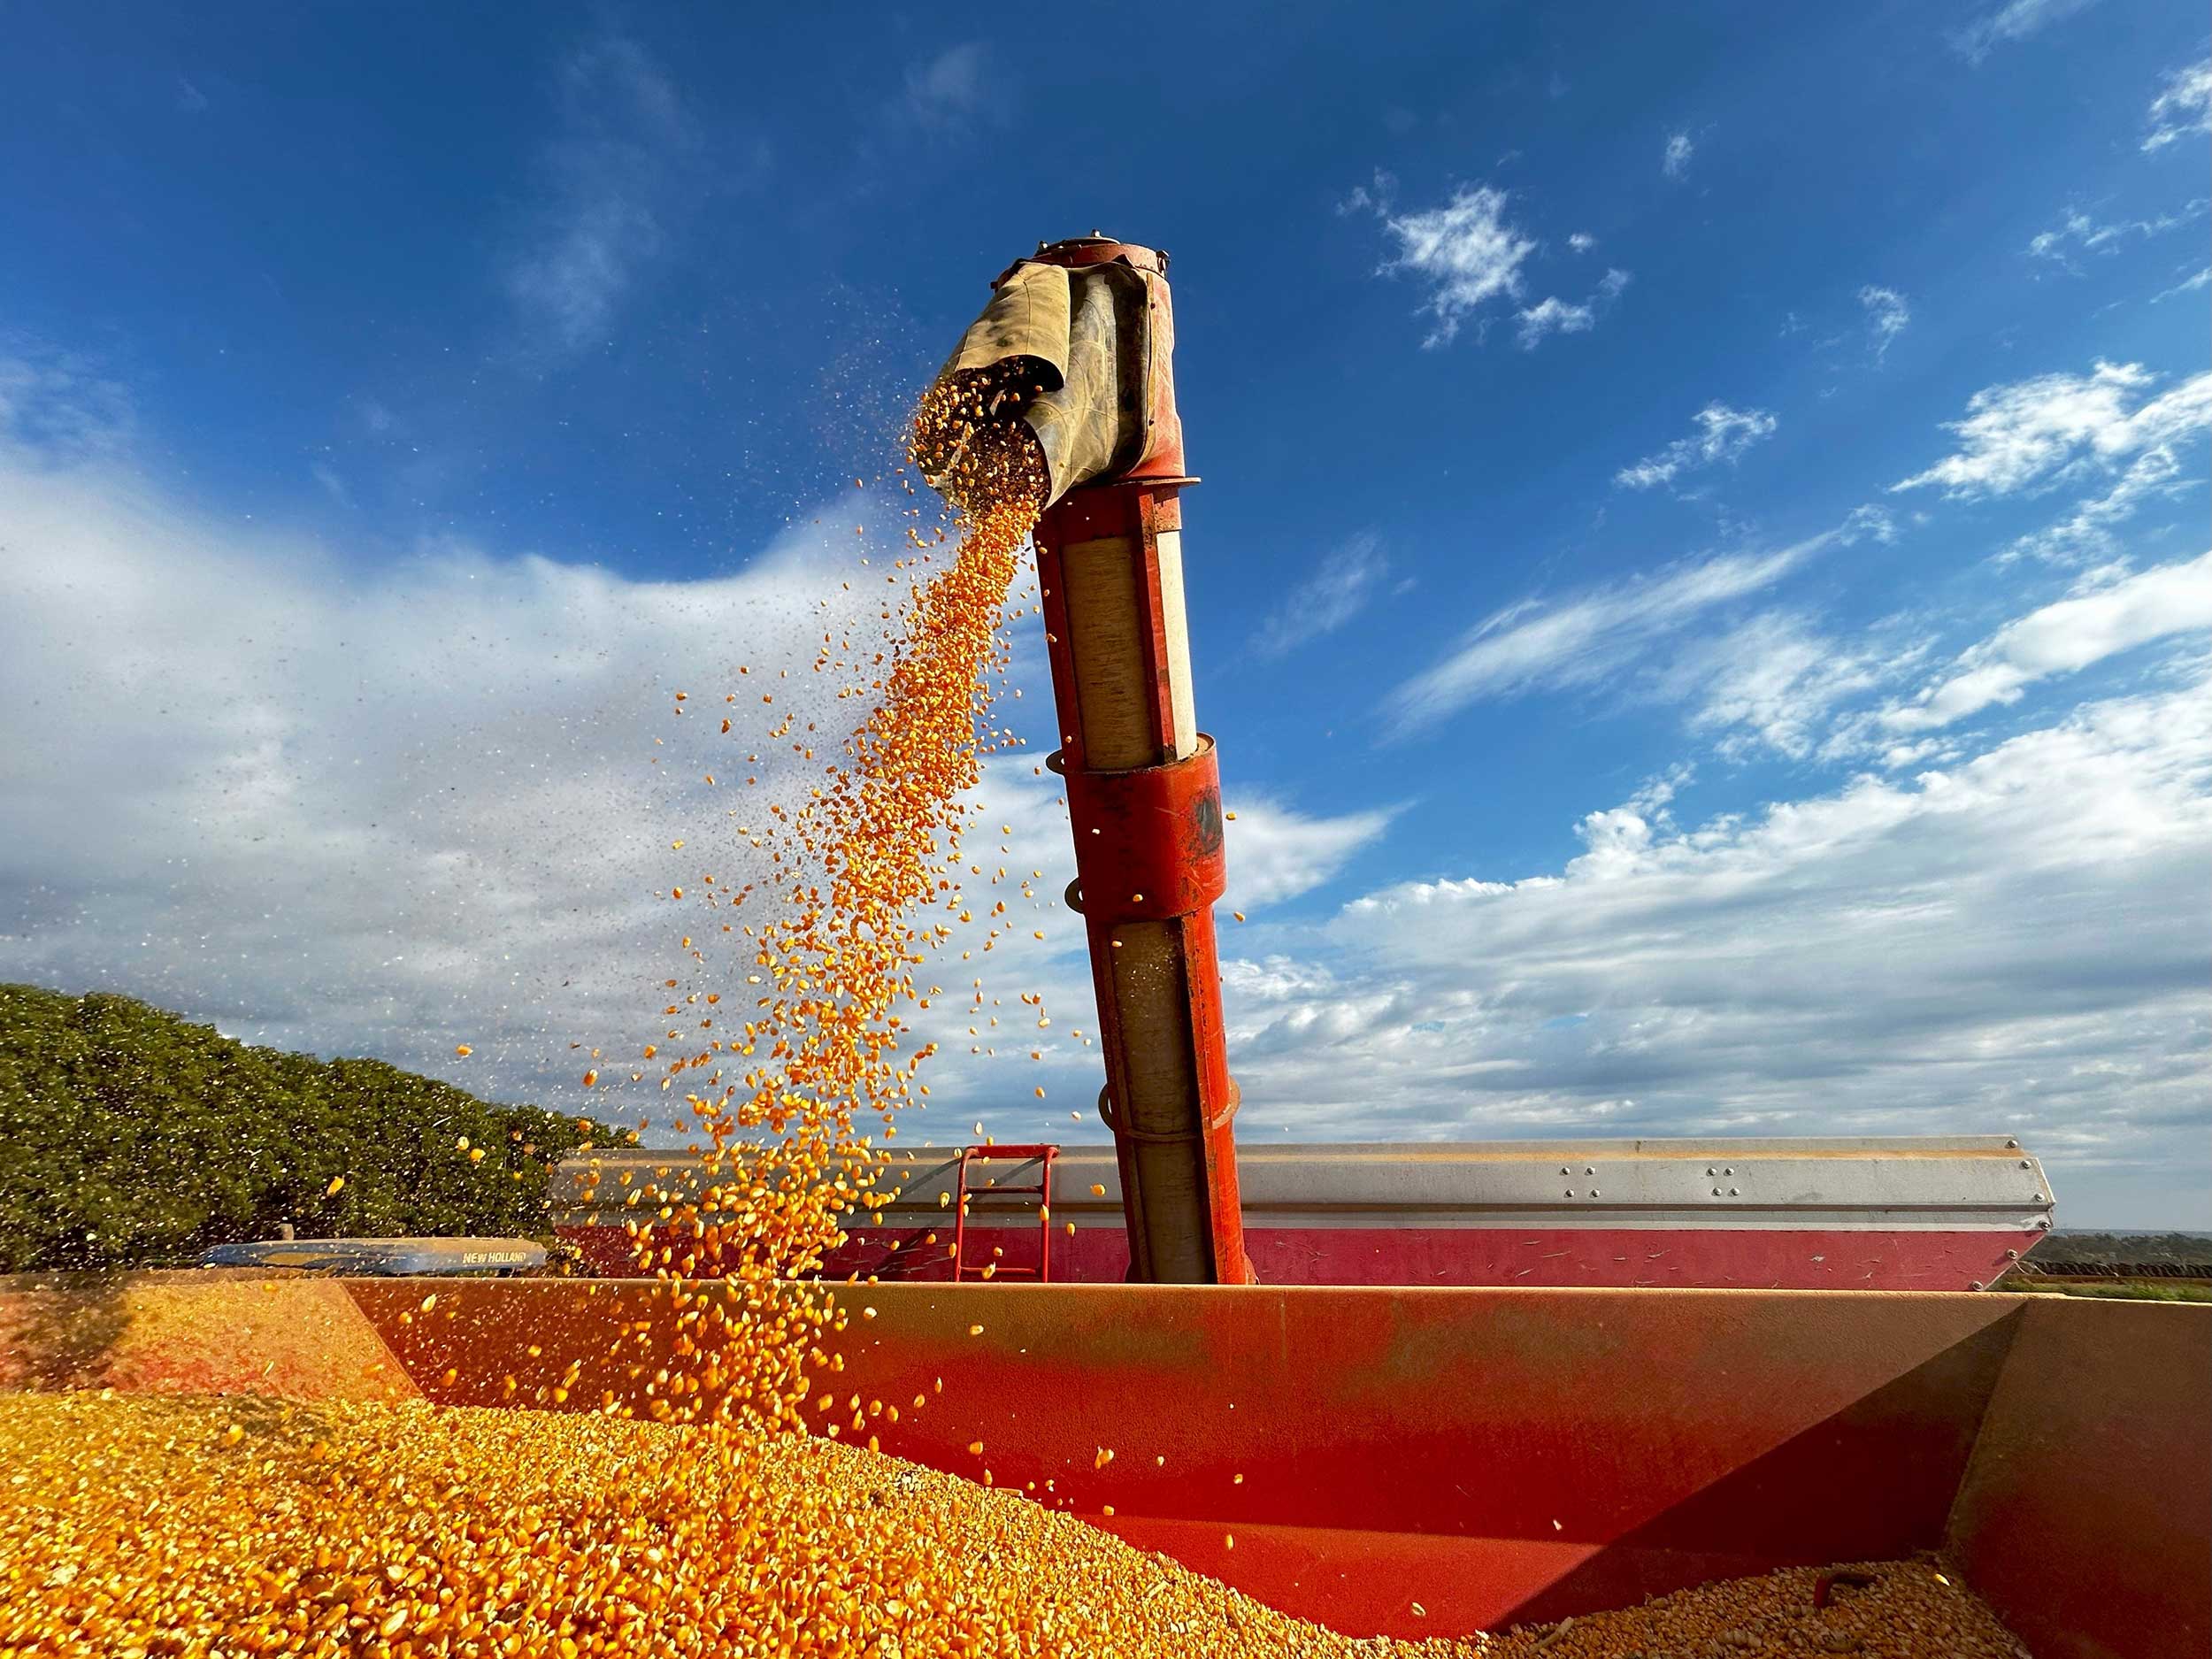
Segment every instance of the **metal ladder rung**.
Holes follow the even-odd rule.
[[[1041,1166],[1037,1184],[1010,1187],[991,1186],[983,1189],[998,1195],[1039,1197],[1040,1257],[1035,1266],[1007,1266],[989,1263],[991,1279],[1024,1278],[1048,1283],[1050,1247],[1049,1213],[1052,1167],[1058,1150],[1056,1144],[968,1147],[962,1151],[957,1179],[957,1209],[953,1251],[954,1282],[964,1282],[971,1274],[982,1278],[982,1266],[972,1267],[965,1256],[965,1234],[971,1191],[967,1179],[971,1164],[1036,1162]]]

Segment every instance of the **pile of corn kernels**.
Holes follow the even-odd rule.
[[[0,1655],[203,1654],[502,1656],[814,1655],[898,1659],[971,1655],[1371,1656],[1547,1655],[1551,1659],[1858,1653],[1877,1659],[2020,1659],[2022,1651],[1972,1596],[1926,1563],[1876,1564],[1817,1609],[1810,1569],[1709,1586],[1629,1609],[1501,1634],[1408,1643],[1344,1638],[1292,1618],[1025,1498],[818,1438],[741,1439],[725,1432],[572,1413],[82,1394],[0,1395]]]

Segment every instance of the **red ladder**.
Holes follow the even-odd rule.
[[[1040,1255],[1035,1267],[997,1265],[991,1278],[1033,1279],[1041,1283],[1048,1281],[1051,1234],[1049,1214],[1053,1164],[1059,1148],[1051,1144],[970,1146],[963,1150],[960,1157],[956,1197],[956,1237],[952,1255],[955,1282],[982,1276],[983,1263],[970,1263],[965,1254],[965,1237],[968,1217],[969,1173],[972,1164],[1038,1162],[1041,1174],[1036,1184],[1012,1187],[989,1186],[987,1191],[1002,1195],[1034,1195],[1039,1198]]]

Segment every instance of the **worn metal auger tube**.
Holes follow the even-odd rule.
[[[1179,1283],[1251,1283],[1243,1244],[1232,1125],[1238,1094],[1228,1072],[1212,907],[1226,886],[1218,772],[1212,743],[1196,726],[1183,593],[1179,491],[1187,483],[1171,381],[1172,319],[1164,253],[1095,236],[1044,246],[1000,276],[991,303],[945,368],[935,395],[964,396],[982,416],[921,464],[929,480],[953,495],[989,445],[1033,441],[1050,480],[1034,540],[1062,747],[1049,763],[1066,782],[1079,873],[1067,901],[1086,918],[1107,1076],[1100,1111],[1115,1137],[1134,1279]]]

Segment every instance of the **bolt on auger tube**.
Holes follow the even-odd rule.
[[[1171,380],[1172,319],[1164,253],[1094,235],[1041,247],[996,280],[992,300],[939,377],[931,399],[963,404],[968,419],[924,423],[937,438],[917,447],[926,477],[958,501],[964,479],[1001,473],[1008,446],[1033,446],[1048,478],[1034,539],[1061,744],[1048,764],[1065,780],[1079,872],[1066,901],[1086,918],[1107,1076],[1099,1110],[1115,1137],[1134,1279],[1179,1283],[1251,1283],[1243,1243],[1232,1125],[1238,1096],[1227,1066],[1212,907],[1226,886],[1218,770],[1211,739],[1196,729],[1183,594],[1179,490],[1187,484]]]

